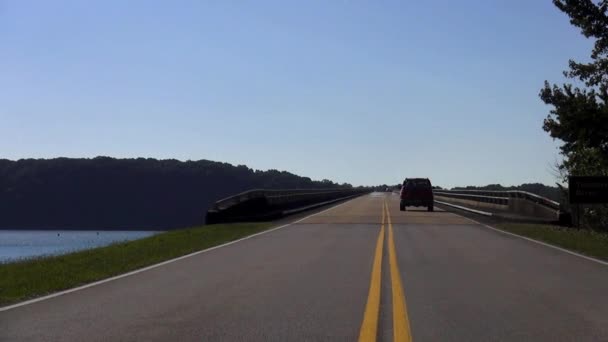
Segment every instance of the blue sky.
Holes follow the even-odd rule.
[[[585,40],[549,0],[381,1],[360,0],[340,1],[23,1],[0,1],[0,158],[92,157],[96,156],[207,159],[247,165],[255,169],[280,169],[306,176],[356,184],[399,183],[404,177],[429,176],[434,184],[446,186],[500,183],[507,185],[529,182],[555,183],[551,167],[559,158],[557,145],[540,127],[549,110],[537,97],[544,80],[560,83],[569,58],[587,61],[592,42]]]

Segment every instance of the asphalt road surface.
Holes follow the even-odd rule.
[[[0,312],[0,341],[354,341],[359,340],[474,341],[608,341],[608,266],[519,238],[499,233],[455,214],[438,209],[434,212],[412,208],[400,213],[396,194],[373,193],[350,201],[314,215],[289,226],[139,273],[60,296]]]

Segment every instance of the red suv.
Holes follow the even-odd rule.
[[[414,178],[408,179],[406,178],[402,186],[400,194],[400,210],[405,211],[407,206],[426,206],[429,212],[433,211],[434,206],[434,202],[431,181],[427,178]]]

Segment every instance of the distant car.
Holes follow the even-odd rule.
[[[386,192],[390,192],[391,191],[390,188],[387,187],[385,190]]]
[[[414,178],[408,179],[406,178],[402,186],[400,194],[400,210],[405,211],[407,206],[414,206],[418,207],[421,206],[426,207],[429,212],[434,211],[434,201],[431,182],[428,178]]]

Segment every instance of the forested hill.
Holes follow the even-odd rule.
[[[98,157],[91,159],[58,158],[54,159],[24,159],[16,161],[0,159],[0,228],[20,229],[25,228],[106,229],[164,229],[184,227],[203,223],[205,211],[216,200],[253,188],[275,189],[349,187],[349,183],[340,185],[327,180],[314,181],[309,178],[275,170],[255,171],[245,166],[204,160],[196,161],[161,160],[140,158],[136,159],[118,159],[107,157]]]

